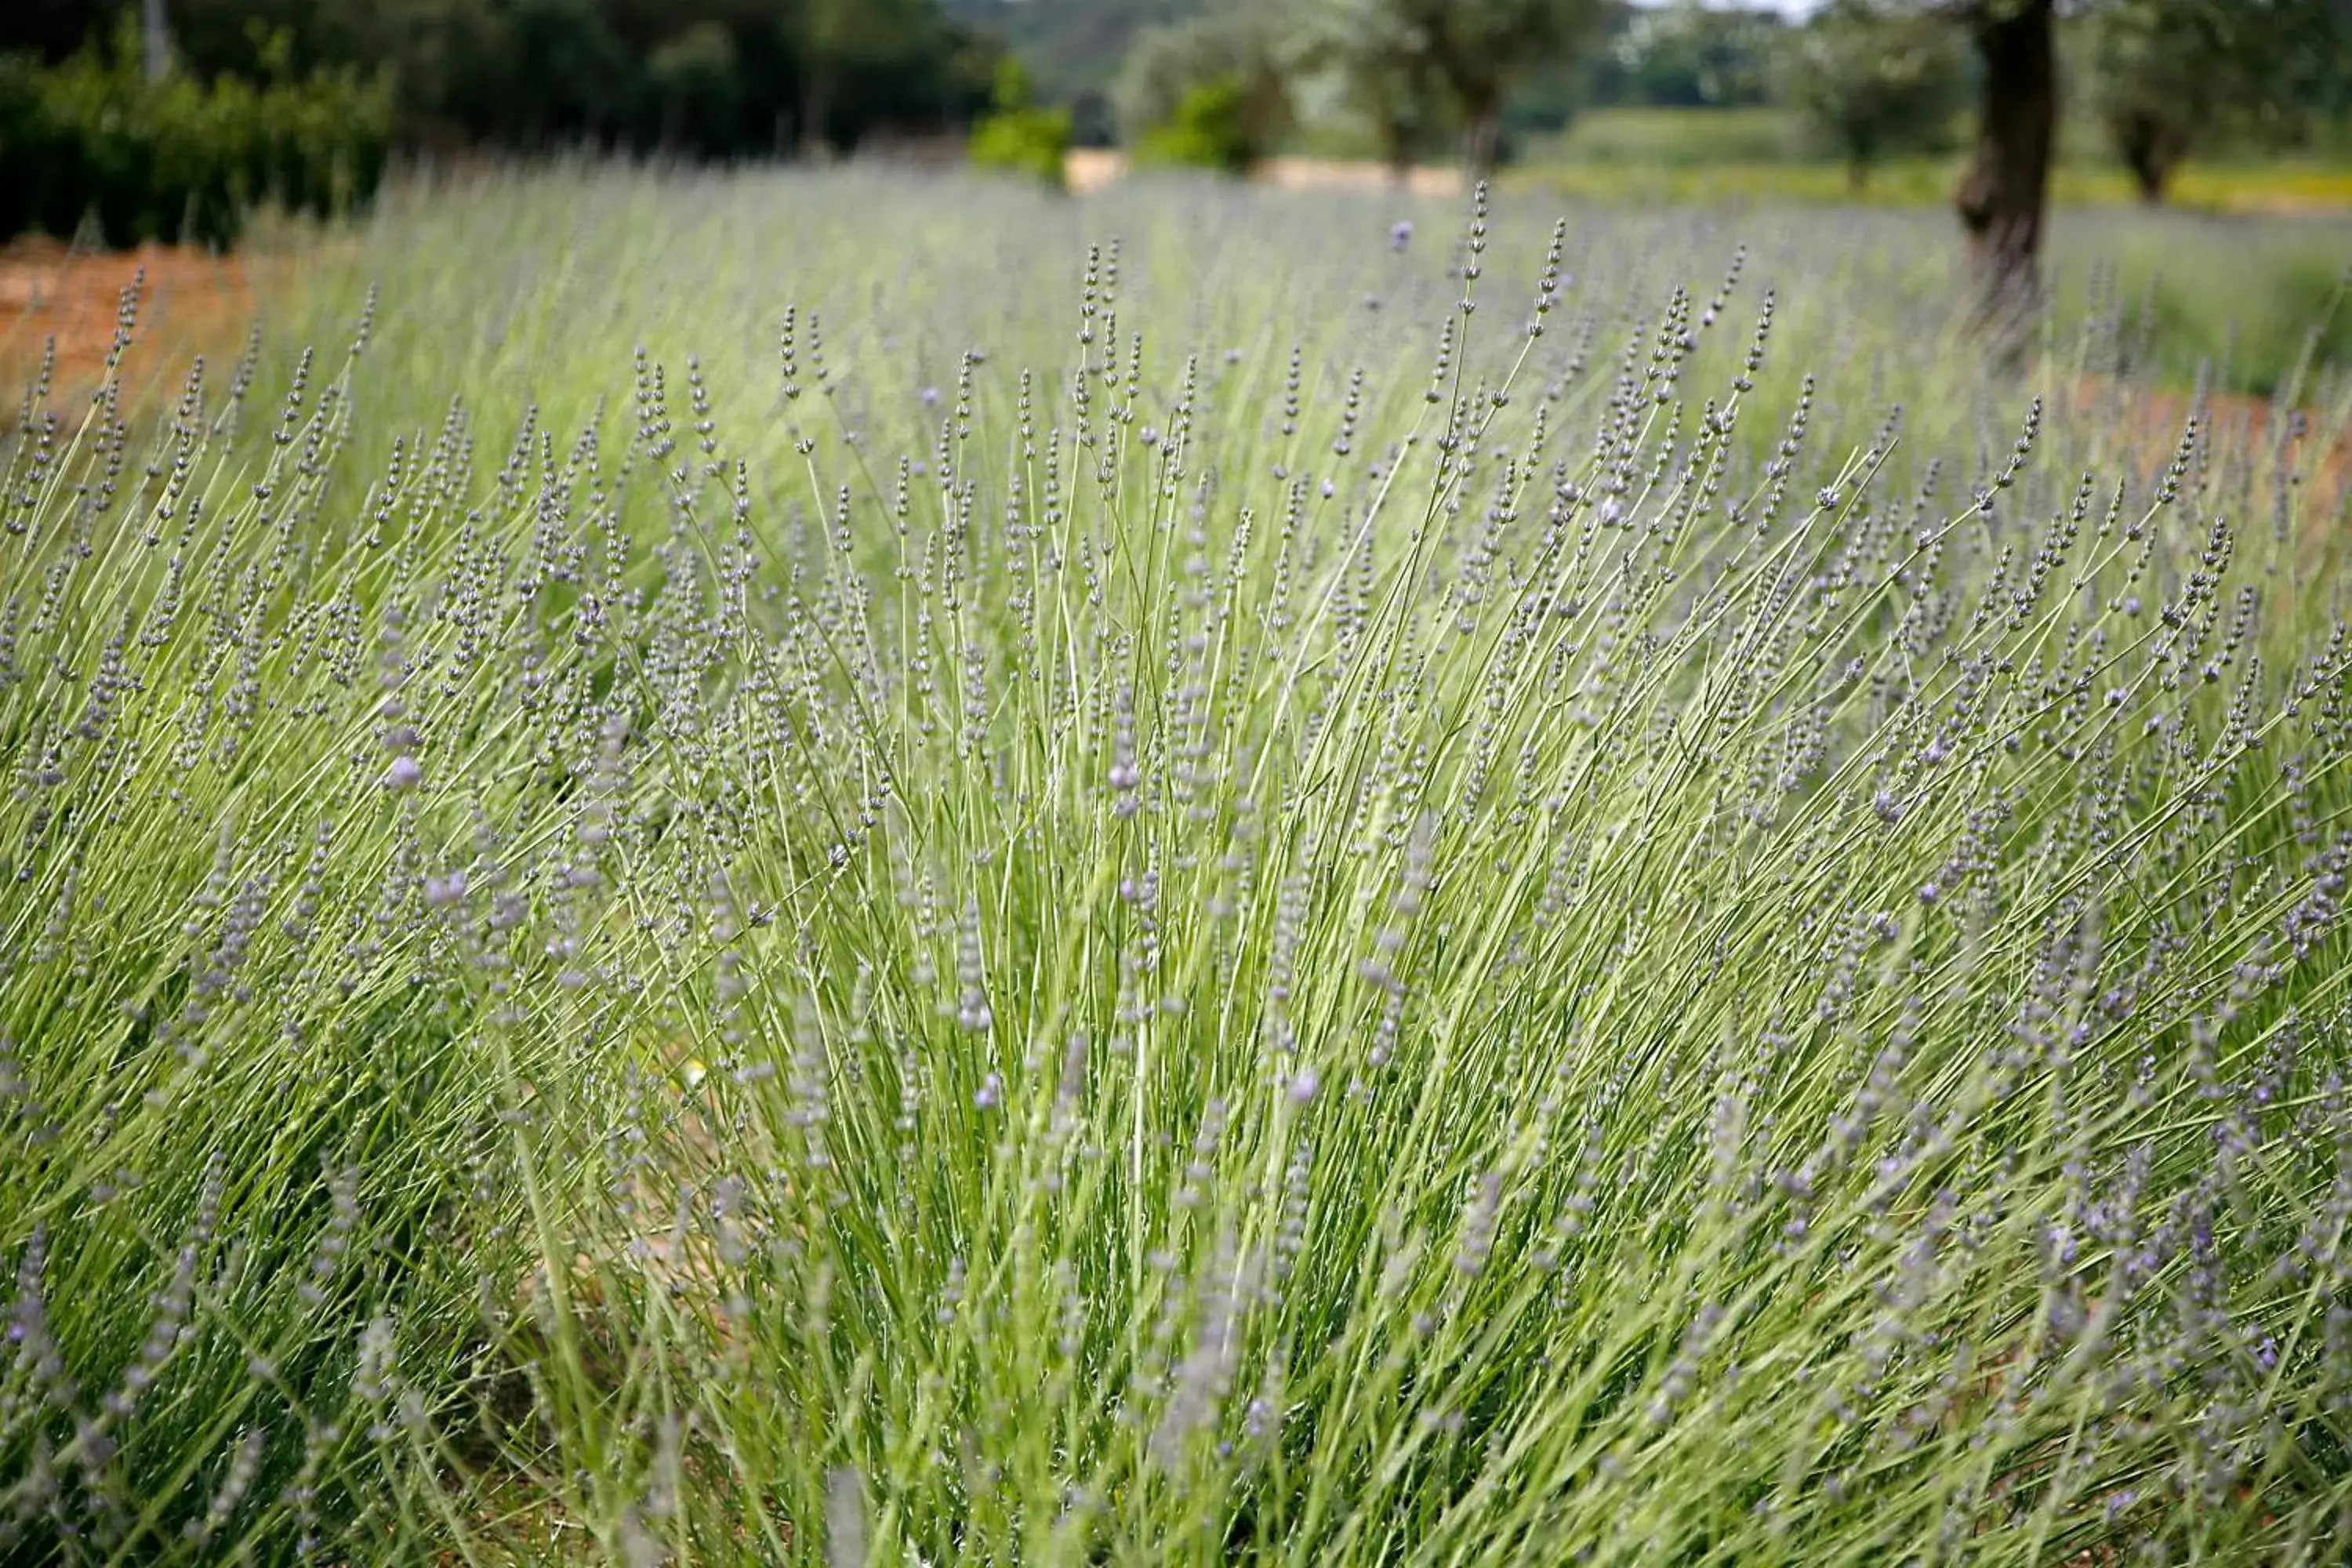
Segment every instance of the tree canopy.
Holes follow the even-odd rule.
[[[1854,186],[1862,186],[1874,162],[1894,150],[1938,145],[1960,103],[1966,82],[1961,42],[1938,19],[1884,0],[1833,0],[1803,26],[1790,32],[1778,71],[1783,94],[1846,163]]]
[[[395,86],[395,132],[408,142],[490,142],[530,149],[579,143],[722,156],[849,144],[885,127],[944,129],[962,122],[987,103],[1000,47],[982,31],[947,16],[933,0],[167,0],[173,50],[181,68],[201,77],[260,75],[266,47],[281,47],[295,70],[346,66],[389,69]],[[10,0],[0,7],[0,52],[26,52],[55,63],[106,34],[126,8],[124,0]]]
[[[1499,159],[1505,107],[1512,92],[1541,68],[1572,55],[1577,47],[1594,35],[1608,11],[1601,0],[1295,0],[1305,68],[1330,79],[1339,98],[1369,122],[1386,159],[1399,164],[1429,142],[1440,127],[1458,128],[1465,158],[1481,172]]]
[[[1181,22],[1147,26],[1137,35],[1122,64],[1112,96],[1124,138],[1145,152],[1162,145],[1171,161],[1239,169],[1265,155],[1290,123],[1296,41],[1291,15],[1280,6],[1226,6]]]
[[[2338,33],[2343,8],[2321,0],[2105,0],[2090,11],[2083,51],[2090,99],[2117,155],[2131,170],[2146,200],[2160,202],[2179,164],[2216,132],[2284,132],[2320,104],[2333,79],[2351,75],[2341,50],[2351,39]]]

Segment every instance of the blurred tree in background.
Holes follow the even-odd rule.
[[[1475,173],[1485,174],[1500,161],[1504,110],[1510,95],[1540,65],[1570,56],[1594,33],[1603,13],[1599,0],[1325,0],[1342,20],[1339,30],[1360,29],[1360,42],[1342,47],[1349,75],[1369,74],[1390,82],[1419,83],[1443,96],[1443,107],[1461,123],[1465,160]]]
[[[120,18],[110,36],[47,66],[30,55],[0,55],[0,239],[29,230],[89,237],[110,246],[179,239],[220,247],[236,241],[252,207],[264,201],[318,216],[334,216],[369,199],[386,164],[392,95],[388,79],[349,66],[296,71],[289,37],[255,28],[253,75],[204,79],[176,68],[176,54],[156,44],[134,11]]]
[[[1241,171],[1267,155],[1293,122],[1291,84],[1297,73],[1297,37],[1293,15],[1276,0],[1255,5],[1229,5],[1179,23],[1148,26],[1137,33],[1122,61],[1112,96],[1123,136],[1146,161]]]
[[[394,138],[409,146],[489,145],[532,152],[577,145],[720,157],[847,148],[875,130],[959,130],[988,104],[1001,47],[977,28],[950,20],[932,0],[167,0],[168,22],[176,68],[200,80],[259,76],[258,38],[286,37],[296,73],[349,68],[390,77]],[[22,52],[54,66],[102,37],[138,0],[0,0],[0,53]]]
[[[1704,108],[1752,106],[1765,102],[1771,97],[1773,66],[1790,24],[1778,10],[1749,6],[1719,6],[1689,0],[1653,7],[1613,6],[1607,17],[1608,35],[1592,80],[1594,100],[1663,107]]]
[[[1073,138],[1073,116],[1069,110],[1043,108],[1035,103],[1025,67],[1017,58],[1008,56],[1000,63],[992,110],[973,127],[968,157],[975,166],[1026,174],[1058,188],[1065,183],[1066,160]]]
[[[1321,0],[1302,9],[1299,24],[1304,59],[1320,88],[1323,101],[1366,130],[1381,161],[1400,179],[1417,162],[1436,153],[1455,131],[1455,117],[1433,58],[1427,35],[1405,10],[1388,0]]]
[[[2196,137],[2208,134],[2225,113],[2283,121],[2314,114],[2346,68],[2347,8],[2337,0],[2081,0],[2063,7],[2058,0],[1906,0],[1924,16],[1956,21],[1972,42],[1979,86],[1975,148],[1955,202],[1980,275],[1980,315],[1990,322],[2018,322],[2039,294],[2038,268],[2061,117],[2060,19],[2085,29],[2094,65],[2092,89],[2108,127],[2147,192],[2157,195]]]
[[[2210,146],[2221,134],[2267,141],[2291,139],[2309,115],[2327,110],[2329,98],[2351,74],[2343,53],[2352,33],[2339,31],[2345,8],[2318,0],[2107,0],[2087,15],[2082,53],[2091,101],[2118,158],[2131,170],[2145,201],[2161,203],[2172,174],[2200,142]]]
[[[1967,89],[1966,60],[1959,40],[1938,19],[1886,0],[1832,0],[1801,27],[1790,31],[1780,64],[1779,79],[1783,100],[1802,115],[1845,163],[1854,190],[1864,188],[1871,165],[1892,152],[1942,150]]]

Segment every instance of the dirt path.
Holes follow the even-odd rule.
[[[102,379],[126,290],[138,283],[137,328],[123,367],[127,384],[135,387],[159,377],[177,377],[198,353],[216,364],[238,353],[257,301],[257,277],[266,280],[274,265],[178,247],[148,247],[127,253],[77,253],[53,241],[25,240],[0,247],[0,400],[12,405],[37,372],[52,339],[57,346],[52,384],[63,392],[92,388]]]
[[[1331,189],[1370,191],[1402,190],[1412,196],[1455,198],[1465,193],[1466,184],[1460,169],[1449,166],[1416,165],[1401,181],[1391,170],[1379,163],[1285,155],[1265,160],[1249,176],[1255,183],[1282,190]],[[1065,177],[1071,191],[1083,195],[1108,188],[1124,177],[1129,167],[1126,154],[1114,149],[1076,149],[1066,158]]]

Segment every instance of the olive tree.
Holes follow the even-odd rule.
[[[2058,33],[2062,21],[2086,28],[2094,43],[2094,92],[2121,150],[2140,174],[2143,190],[2156,195],[2198,134],[2216,122],[2275,103],[2310,102],[2305,75],[2342,70],[2346,29],[2342,0],[1885,0],[1886,7],[1953,27],[1973,51],[1979,86],[1972,151],[1954,202],[1976,264],[1982,317],[2013,321],[2038,297],[2039,268],[2062,107]]]
[[[1864,187],[1871,165],[1891,151],[1935,146],[1958,110],[1964,82],[1962,52],[1958,40],[1937,19],[1888,0],[1833,0],[1786,40],[1777,73],[1780,94],[1843,158],[1855,191]]]
[[[1290,123],[1295,29],[1287,12],[1276,5],[1245,9],[1234,5],[1181,22],[1146,27],[1129,44],[1114,90],[1114,104],[1124,137],[1140,146],[1213,102],[1222,132],[1215,140],[1232,145],[1216,162],[1247,163],[1265,155]]]
[[[1307,15],[1316,57],[1341,74],[1355,102],[1373,119],[1391,162],[1434,118],[1449,114],[1461,125],[1465,159],[1475,174],[1490,170],[1498,158],[1504,102],[1530,69],[1570,53],[1593,29],[1604,11],[1600,0],[1320,0]]]
[[[2144,201],[2160,203],[2178,167],[2216,130],[2286,129],[2310,100],[2315,72],[2347,69],[2336,32],[2337,10],[2324,0],[2105,0],[2086,16],[2085,61],[2090,99],[2117,155],[2132,173]]]

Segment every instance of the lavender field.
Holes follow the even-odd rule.
[[[1990,363],[1957,313],[1962,256],[1940,215],[1749,209],[1572,213],[1142,181],[1088,200],[871,171],[695,176],[562,170],[399,189],[265,314],[245,355],[167,385],[31,386],[0,435],[0,1563],[2336,1563],[2352,1535],[2352,771],[2350,221],[2062,215],[2046,318],[2013,363]]]

